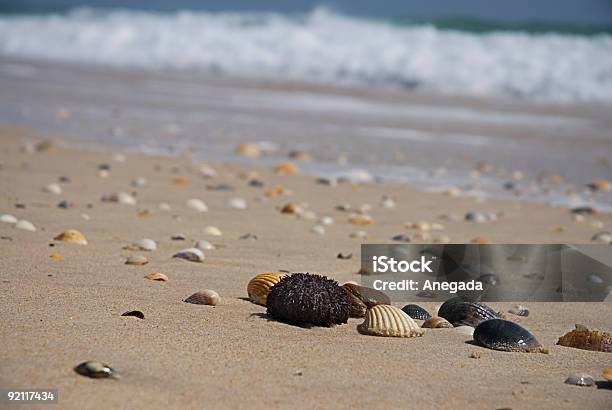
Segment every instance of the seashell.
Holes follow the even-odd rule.
[[[43,192],[50,193],[55,195],[59,195],[62,193],[62,189],[60,185],[56,183],[50,183],[42,188]]]
[[[67,200],[61,200],[57,205],[58,208],[62,209],[66,209],[73,208],[75,204]]]
[[[207,206],[202,200],[194,198],[195,199],[191,199],[186,202],[187,207],[196,211],[201,212],[205,212],[209,211]]]
[[[157,249],[157,245],[155,241],[154,240],[145,238],[146,239],[141,239],[134,242],[130,245],[129,245],[123,248],[125,249],[139,251],[154,251]]]
[[[334,221],[332,217],[328,216],[323,216],[325,217],[320,218],[319,222],[323,225],[328,225],[326,226],[332,225]]]
[[[95,361],[89,361],[78,364],[74,369],[80,375],[92,378],[111,378],[118,379],[119,377],[118,373],[113,369],[107,365],[103,363]]]
[[[197,292],[193,294],[184,300],[184,302],[194,304],[215,306],[220,302],[220,298],[218,293],[213,290],[202,290],[204,291]]]
[[[293,150],[288,153],[288,155],[290,158],[305,162],[309,162],[312,161],[312,156],[309,152],[301,150]]]
[[[220,236],[222,235],[222,231],[218,228],[214,226],[208,226],[204,229],[204,233],[208,235],[216,236]]]
[[[350,302],[351,304],[349,312],[349,317],[364,317],[367,310],[367,306],[356,296],[348,291],[346,292],[349,296]]]
[[[495,274],[487,273],[488,274],[483,274],[479,276],[476,280],[480,282],[484,285],[490,286],[494,286],[498,285],[500,281],[499,276]]]
[[[351,216],[350,216],[348,220],[350,224],[357,225],[368,225],[373,223],[373,220],[371,216],[363,214],[355,214]]]
[[[253,279],[251,279],[247,286],[247,292],[250,300],[254,303],[265,306],[267,302],[267,297],[272,287],[287,275],[281,273],[273,272],[267,272],[256,275]]]
[[[135,310],[136,311],[128,311],[122,314],[121,315],[121,316],[130,317],[136,317],[140,319],[144,319],[145,317],[143,312]]]
[[[353,255],[351,254],[353,253],[344,254],[341,252],[337,254],[337,258],[339,259],[346,260],[351,259]]]
[[[437,316],[434,316],[424,322],[422,325],[423,328],[453,328],[453,325],[445,319]]]
[[[199,172],[202,177],[207,178],[213,178],[217,176],[218,174],[216,170],[210,166],[206,164],[202,164],[199,169]]]
[[[144,187],[148,182],[146,178],[142,177],[137,177],[131,181],[131,185],[134,187]]]
[[[126,205],[136,205],[136,200],[133,196],[128,193],[124,192],[119,192],[117,193],[113,193],[102,197],[102,201],[105,202],[118,203]]]
[[[589,387],[595,385],[595,382],[591,376],[585,373],[571,373],[567,378],[564,383],[567,384],[579,386],[584,387]]]
[[[519,316],[528,317],[530,312],[528,308],[522,305],[516,305],[507,311],[510,313]]]
[[[606,192],[610,191],[612,188],[612,184],[608,181],[604,179],[597,179],[591,183],[587,185],[592,191]]]
[[[12,224],[16,224],[18,221],[18,220],[15,216],[8,214],[3,214],[1,215],[0,216],[0,222]]]
[[[183,186],[188,184],[188,179],[180,177],[173,179],[173,184],[179,186]]]
[[[410,235],[404,234],[400,234],[393,236],[391,239],[395,241],[404,242],[408,243],[412,241],[412,239]]]
[[[301,219],[312,221],[316,220],[318,218],[317,217],[316,213],[310,210],[307,210],[297,214],[297,216]]]
[[[542,350],[540,344],[535,337],[528,331],[516,323],[501,319],[490,319],[482,322],[475,328],[473,338],[480,344],[488,348],[496,350],[516,352],[538,352]]]
[[[242,156],[254,158],[259,156],[260,155],[260,151],[259,146],[257,143],[249,142],[243,142],[245,143],[240,143],[236,148],[236,152]]]
[[[309,325],[330,327],[335,324],[347,323],[351,307],[350,297],[345,290],[338,286],[337,282],[324,276],[306,273],[295,273],[283,278],[273,286],[268,295],[267,302],[267,314],[280,321],[296,325]]]
[[[482,356],[481,352],[471,352],[468,357],[471,358],[476,359],[480,359]]]
[[[383,196],[383,198],[381,200],[380,205],[384,208],[388,209],[392,209],[396,207],[396,204],[394,199],[388,196]]]
[[[432,316],[423,308],[415,304],[408,304],[403,307],[402,310],[403,311],[409,316],[414,319],[421,320],[427,320],[431,318]]]
[[[298,172],[298,169],[296,165],[292,163],[288,162],[284,163],[282,163],[275,167],[275,173],[281,175],[292,175]]]
[[[159,202],[158,208],[162,211],[169,211],[171,210],[171,206],[167,203],[164,202],[160,203]]]
[[[575,329],[559,338],[557,345],[568,347],[572,347],[585,350],[608,352],[612,352],[612,334],[610,333],[596,330],[590,330],[583,325],[576,324]]]
[[[429,222],[425,221],[420,221],[410,224],[409,228],[415,229],[421,231],[430,231],[432,228],[431,224]]]
[[[487,238],[483,237],[477,237],[470,240],[470,243],[475,244],[489,244],[493,243]]]
[[[468,336],[473,337],[474,331],[474,327],[470,326],[459,326],[454,328],[457,333],[463,334]]]
[[[36,227],[30,222],[26,220],[20,220],[15,224],[15,228],[18,229],[29,231],[33,232],[36,231]]]
[[[602,231],[597,233],[591,237],[591,241],[592,241],[605,244],[612,244],[612,233],[606,231]]]
[[[285,193],[285,189],[281,186],[277,185],[267,190],[264,194],[267,197],[272,198],[280,196],[284,194]]]
[[[125,263],[127,265],[135,265],[140,266],[145,265],[149,262],[147,258],[145,256],[141,255],[130,255],[127,259]]]
[[[495,319],[499,317],[497,313],[490,307],[482,303],[466,301],[458,297],[447,300],[439,309],[438,316],[445,318],[454,326],[466,325],[475,327],[482,322],[491,319]]]
[[[609,381],[612,381],[612,367],[608,367],[604,369],[602,373],[604,378]]]
[[[49,255],[50,258],[57,261],[60,261],[65,259],[64,256],[58,253],[53,253]]]
[[[416,322],[400,309],[391,305],[376,305],[366,311],[364,322],[357,327],[358,331],[363,334],[376,336],[397,337],[421,337],[425,332],[418,326]]]
[[[323,177],[319,177],[321,178],[317,178],[316,183],[322,185],[330,186],[334,187],[337,186],[338,182],[336,178],[332,177],[331,178]]]
[[[180,251],[173,255],[173,258],[177,258],[187,260],[187,261],[198,262],[200,263],[204,261],[205,257],[204,253],[200,249],[196,248],[187,248]]]
[[[186,240],[186,236],[184,234],[178,233],[180,234],[176,234],[172,236],[171,235],[171,240],[178,241],[182,241]]]
[[[355,231],[350,233],[349,236],[351,238],[361,239],[363,240],[367,239],[367,234],[365,231],[359,230],[361,231]]]
[[[203,239],[200,240],[199,240],[195,243],[194,247],[199,249],[203,251],[206,250],[214,250],[215,248],[215,246],[208,241]]]
[[[311,227],[310,231],[318,235],[325,235],[326,232],[324,227],[321,225],[315,225]]]
[[[106,169],[99,169],[97,172],[97,176],[100,178],[104,179],[109,177],[110,175],[110,171]]]
[[[482,223],[487,222],[489,218],[488,218],[486,214],[479,212],[474,212],[470,211],[472,212],[467,212],[464,217],[465,221],[478,223]]]
[[[286,214],[298,214],[302,212],[302,210],[300,206],[296,204],[292,203],[287,203],[289,204],[284,205],[281,210],[281,213]]]
[[[237,198],[231,198],[226,201],[226,206],[229,208],[234,209],[243,210],[247,209],[247,205],[246,201],[242,198],[241,198],[235,197]]]
[[[63,232],[55,237],[54,236],[54,240],[60,241],[68,243],[83,245],[87,245],[88,242],[82,233],[76,230],[68,230]]]
[[[374,289],[350,283],[345,283],[342,287],[350,293],[355,296],[365,304],[369,308],[379,304],[383,304],[387,305],[391,304],[391,300],[386,294],[381,291]]]
[[[152,272],[144,276],[144,278],[149,280],[156,281],[168,281],[168,278],[166,274],[156,272]]]

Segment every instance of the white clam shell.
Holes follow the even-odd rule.
[[[474,329],[474,327],[470,326],[459,326],[455,328],[455,331],[461,334],[471,337],[473,337]]]
[[[318,221],[323,225],[331,225],[334,223],[334,219],[332,217],[328,216],[324,216]]]
[[[3,214],[1,215],[0,216],[0,222],[12,224],[16,224],[18,221],[18,219],[14,216],[10,214]]]
[[[213,244],[206,240],[202,239],[202,240],[197,241],[194,246],[194,247],[204,251],[205,250],[211,250],[215,249],[215,246]]]
[[[376,336],[399,337],[418,337],[423,335],[425,331],[419,327],[417,323],[404,312],[400,309],[391,305],[376,305],[366,311],[365,319],[363,323],[358,326],[358,331],[364,334]]]
[[[132,186],[137,187],[141,187],[145,186],[148,182],[146,178],[142,177],[138,177],[131,181]]]
[[[26,220],[20,220],[15,224],[15,228],[28,231],[36,231],[36,227],[30,222]]]
[[[132,245],[132,247],[138,250],[149,251],[153,251],[157,250],[157,245],[155,241],[151,239],[145,238],[146,239],[142,239],[135,241]]]
[[[163,202],[158,205],[158,206],[160,210],[165,211],[169,211],[171,210],[171,206],[167,203]]]
[[[204,261],[205,257],[204,253],[200,249],[196,248],[186,248],[176,253],[172,258],[178,258],[194,262],[200,262],[200,263]]]
[[[201,175],[205,178],[213,178],[217,176],[217,171],[208,165],[204,164],[202,165],[201,165],[199,170]]]
[[[43,187],[43,191],[47,193],[56,194],[54,195],[59,195],[62,193],[62,189],[60,185],[56,183],[51,183]]]
[[[145,256],[141,255],[130,255],[127,259],[125,263],[125,264],[130,265],[145,265],[148,263],[148,259]]]
[[[247,202],[243,198],[235,197],[236,198],[231,198],[226,201],[226,206],[229,208],[234,209],[243,210],[247,209]]]
[[[195,198],[194,198],[187,201],[187,207],[196,211],[201,212],[207,212],[208,208],[206,204],[202,200]]]
[[[204,232],[209,235],[216,236],[221,236],[222,234],[221,230],[218,228],[214,226],[209,226],[205,228]]]
[[[311,232],[318,235],[325,235],[325,228],[321,225],[315,225],[311,228]]]

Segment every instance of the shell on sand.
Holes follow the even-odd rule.
[[[585,350],[608,352],[612,352],[612,334],[610,333],[596,330],[590,330],[583,325],[576,324],[575,329],[560,337],[557,343],[557,345],[568,347],[572,347]]]
[[[152,272],[144,276],[144,278],[149,280],[156,281],[168,281],[168,277],[165,274],[157,272]]]
[[[376,336],[399,337],[419,337],[424,334],[424,330],[419,327],[416,322],[400,309],[391,305],[376,305],[366,311],[365,319],[363,323],[358,326],[358,331],[363,334]]]
[[[95,361],[88,361],[79,364],[73,369],[80,375],[92,378],[113,378],[117,379],[119,377],[116,371],[107,365],[103,363]]]
[[[445,319],[437,316],[435,316],[428,319],[422,324],[423,329],[424,328],[453,328],[453,325]]]
[[[356,297],[362,302],[369,308],[381,304],[391,304],[390,298],[383,292],[375,289],[362,286],[356,284],[348,283],[341,285],[346,291]]]
[[[148,264],[148,260],[145,256],[141,255],[130,255],[127,259],[125,263],[125,264],[130,265],[135,265],[140,266]]]
[[[87,241],[85,237],[80,231],[74,230],[68,230],[54,237],[55,241],[56,240],[68,243],[83,245],[87,245]]]
[[[355,214],[355,215],[350,216],[348,222],[354,225],[368,225],[373,223],[373,219],[368,215]]]
[[[213,244],[206,240],[202,239],[203,240],[199,240],[195,243],[194,247],[204,251],[205,250],[214,250],[215,248],[215,246]]]
[[[267,197],[272,198],[277,197],[282,195],[286,192],[285,191],[284,187],[277,185],[278,186],[274,186],[267,190],[264,194]]]
[[[216,236],[220,236],[222,235],[222,231],[218,228],[214,226],[207,226],[204,230],[205,233],[209,235]]]
[[[275,167],[275,173],[276,173],[280,175],[290,175],[294,174],[298,172],[298,169],[296,165],[292,163],[288,162],[284,163],[282,163]]]
[[[117,193],[113,193],[102,197],[102,201],[105,202],[118,203],[128,205],[136,205],[136,199],[130,194],[126,192],[119,192]]]
[[[42,188],[43,192],[50,193],[55,195],[59,195],[62,193],[62,189],[60,185],[56,183],[50,183]]]
[[[14,216],[10,214],[3,214],[1,215],[0,216],[0,222],[12,224],[16,224],[18,221],[18,219]]]
[[[130,245],[126,246],[124,249],[132,250],[149,251],[154,251],[157,249],[157,245],[155,241],[151,239],[145,238],[146,239],[141,239],[134,242]]]
[[[247,203],[245,199],[237,197],[233,197],[235,198],[229,198],[226,202],[226,206],[229,208],[234,209],[243,210],[247,209]]]
[[[53,253],[49,255],[50,258],[57,261],[60,261],[65,259],[64,256],[58,253]]]
[[[195,198],[194,198],[187,201],[186,204],[189,208],[199,212],[204,212],[208,211],[208,207],[207,206],[202,200]]]
[[[602,374],[605,379],[609,381],[612,381],[612,367],[608,367],[604,369]]]
[[[203,262],[205,258],[204,253],[200,249],[196,248],[187,248],[180,251],[173,255],[173,258],[178,258],[194,262]]]
[[[249,142],[244,142],[239,144],[236,148],[236,152],[241,155],[246,157],[250,157],[252,158],[257,157],[260,155],[260,151],[259,146],[257,143]]]
[[[267,272],[256,275],[253,279],[251,279],[247,286],[247,292],[250,300],[254,303],[265,306],[267,302],[267,297],[272,287],[287,275],[281,273],[273,272]]]
[[[585,373],[571,373],[564,382],[567,384],[574,385],[583,387],[587,387],[594,386],[595,382],[591,376]]]
[[[18,229],[29,231],[33,232],[36,231],[36,227],[30,222],[26,220],[20,220],[15,224],[15,228]]]
[[[281,208],[281,213],[288,214],[298,214],[302,212],[302,211],[299,205],[292,203],[288,203]]]
[[[184,302],[194,304],[207,305],[211,305],[213,306],[218,304],[220,300],[220,296],[216,291],[212,290],[202,290],[204,291],[197,292],[193,294],[184,300]]]
[[[467,336],[473,337],[474,331],[474,327],[470,326],[463,325],[461,326],[455,327],[455,331],[458,333],[463,334]]]

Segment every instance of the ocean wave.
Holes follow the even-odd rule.
[[[386,85],[416,88],[436,92],[483,96],[511,96],[562,101],[612,101],[612,35],[583,36],[562,34],[532,34],[520,32],[496,32],[479,34],[439,29],[431,25],[399,26],[384,22],[353,18],[320,8],[304,15],[286,15],[271,13],[217,13],[186,11],[162,14],[154,12],[78,10],[66,14],[5,16],[0,17],[0,54],[7,56],[156,69],[201,70],[239,76],[348,84]]]

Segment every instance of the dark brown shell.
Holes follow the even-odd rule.
[[[475,327],[484,321],[499,318],[499,314],[491,308],[483,303],[466,301],[460,298],[453,298],[446,301],[440,308],[438,312],[438,316],[445,318],[455,327],[465,325]]]
[[[342,287],[365,304],[368,309],[376,305],[381,305],[379,304],[387,305],[391,304],[390,298],[384,293],[380,291],[370,288],[358,285],[351,283],[345,283]]]
[[[349,316],[358,318],[360,317],[364,317],[367,309],[367,307],[359,298],[343,287],[347,294],[349,298],[351,305],[349,311]]]
[[[480,344],[491,349],[504,351],[517,352],[538,352],[542,350],[540,343],[530,332],[519,325],[513,322],[501,319],[492,319],[481,322],[474,330],[474,339]]]
[[[575,329],[560,337],[556,345],[594,351],[608,352],[612,352],[612,334],[606,332],[595,330],[590,330],[583,325],[576,324]]]

